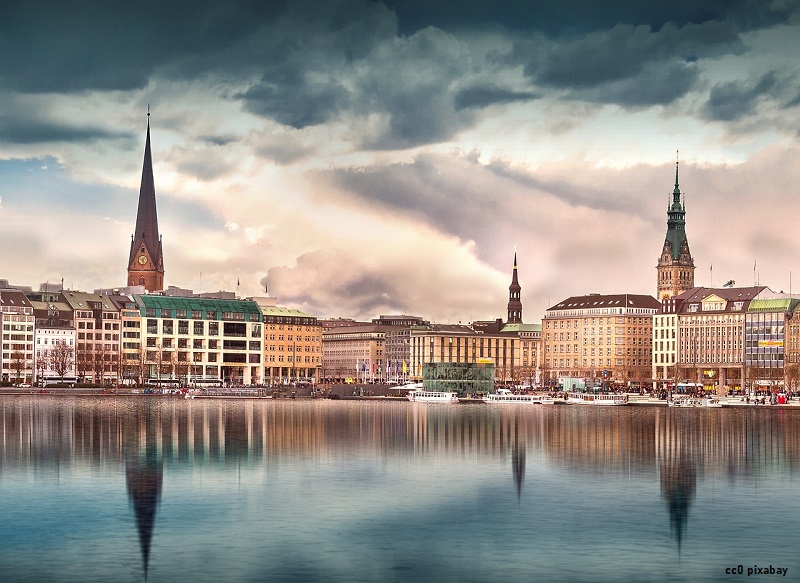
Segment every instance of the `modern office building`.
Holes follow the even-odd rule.
[[[172,297],[153,295],[140,295],[133,297],[142,318],[141,338],[144,349],[143,360],[137,365],[143,367],[147,381],[178,380],[191,384],[220,381],[228,386],[257,385],[262,383],[263,334],[262,311],[254,301]]]

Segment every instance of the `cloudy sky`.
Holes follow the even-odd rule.
[[[578,0],[465,2],[415,0],[219,1],[111,3],[98,0],[56,3],[2,2],[0,14],[0,277],[23,286],[57,281],[81,290],[124,285],[140,177],[149,104],[160,229],[165,252],[166,284],[202,291],[237,290],[241,296],[269,294],[320,317],[372,318],[382,313],[416,314],[441,323],[505,317],[514,249],[518,252],[525,322],[538,322],[546,308],[571,295],[629,292],[655,295],[655,266],[665,238],[667,206],[674,186],[676,150],[680,150],[680,184],[687,206],[687,231],[699,285],[764,283],[776,291],[800,290],[800,238],[797,234],[800,175],[800,2],[796,0],[683,0],[648,2]]]

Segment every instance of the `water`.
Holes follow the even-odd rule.
[[[199,581],[456,581],[463,582],[726,581],[747,576],[747,568],[789,568],[785,580],[800,580],[800,560],[795,557],[800,501],[797,496],[800,461],[800,411],[752,409],[693,410],[641,407],[431,405],[393,402],[188,400],[156,397],[59,398],[35,395],[0,399],[0,581]],[[725,573],[742,565],[743,575]]]

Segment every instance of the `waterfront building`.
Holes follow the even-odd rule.
[[[797,381],[797,366],[793,372],[786,358],[787,339],[790,335],[788,329],[792,324],[793,313],[800,304],[800,300],[789,297],[769,299],[755,299],[750,302],[745,317],[745,379],[750,388],[755,388],[777,390]]]
[[[694,286],[694,262],[690,252],[685,227],[685,204],[682,200],[678,177],[678,160],[676,166],[675,182],[671,203],[667,211],[668,218],[666,235],[661,255],[657,265],[657,299],[660,301],[666,298],[675,297]]]
[[[260,305],[264,327],[264,382],[269,384],[306,383],[316,384],[320,380],[323,361],[322,327],[316,318],[300,310],[272,305]]]
[[[349,323],[341,327],[323,329],[322,335],[323,361],[323,376],[327,381],[340,382],[349,379],[365,382],[382,382],[387,380],[387,372],[384,366],[385,360],[385,337],[387,333],[398,328],[391,326],[373,324],[351,325]]]
[[[542,324],[508,323],[500,330],[504,334],[519,336],[519,349],[514,352],[514,375],[515,384],[523,384],[527,386],[541,386],[542,357]]]
[[[752,300],[774,298],[776,294],[764,285],[740,288],[693,288],[675,297],[675,312],[678,318],[676,336],[677,362],[670,376],[673,381],[700,384],[709,389],[741,389],[745,378],[744,349],[746,315]]]
[[[0,380],[17,384],[27,383],[32,385],[34,378],[34,332],[35,320],[33,308],[24,291],[17,289],[0,289],[0,329],[2,333],[0,340]]]
[[[505,332],[485,333],[464,325],[444,325],[433,324],[425,326],[415,326],[410,329],[410,362],[409,373],[411,380],[422,380],[425,365],[437,363],[470,364],[493,364],[496,381],[500,383],[520,384],[527,383],[530,377],[531,370],[522,366],[523,342],[518,328]]]
[[[143,325],[141,329],[144,362],[138,364],[146,370],[145,379],[178,380],[193,384],[203,381],[221,381],[230,386],[261,384],[263,345],[262,311],[254,301],[171,297],[155,295],[138,295],[133,298],[139,310]]]
[[[616,294],[610,295],[591,294],[567,298],[548,309],[542,323],[544,354],[543,378],[553,386],[563,377],[584,379],[592,386],[609,382],[621,387],[635,388],[650,385],[651,379],[653,317],[660,309],[660,303],[652,296],[632,294]]]
[[[69,304],[63,301],[60,296],[60,292],[41,292],[28,294],[29,300],[32,306],[35,320],[34,328],[35,348],[34,362],[35,382],[40,385],[45,377],[76,377],[76,341],[77,335],[74,323],[73,312]]]
[[[146,380],[145,354],[142,342],[142,317],[138,306],[134,300],[133,295],[119,294],[109,295],[110,300],[116,305],[119,311],[121,332],[120,352],[121,384],[132,386],[141,386]]]
[[[786,388],[791,391],[795,391],[800,390],[800,304],[797,304],[787,315],[785,334],[785,343],[784,347],[785,353],[785,370]]]
[[[77,335],[76,342],[75,365],[77,375],[86,381],[99,384],[106,383],[116,383],[119,376],[120,319],[118,307],[107,296],[79,291],[65,290],[60,293],[60,300],[67,304],[72,312]]]
[[[652,368],[653,388],[657,391],[670,391],[674,385],[677,374],[678,352],[678,317],[679,295],[666,297],[662,300],[659,312],[653,316],[652,361]]]
[[[127,269],[128,277],[128,286],[142,286],[149,292],[164,290],[164,264],[162,250],[162,242],[158,227],[156,200],[153,172],[151,149],[149,115],[148,111],[147,132],[135,230],[132,235]]]

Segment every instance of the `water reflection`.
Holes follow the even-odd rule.
[[[143,406],[133,412],[129,423],[124,423],[122,427],[123,435],[123,453],[125,461],[125,472],[128,496],[134,512],[139,541],[145,580],[147,579],[150,551],[156,514],[162,490],[163,470],[159,445],[159,432],[161,427],[152,401],[146,401]]]
[[[729,410],[694,411],[657,408],[526,407],[500,406],[427,406],[423,404],[316,401],[301,402],[176,400],[161,398],[86,398],[64,399],[33,396],[0,399],[0,479],[17,474],[37,477],[65,476],[79,466],[123,477],[135,524],[143,578],[148,578],[162,499],[170,481],[199,468],[270,470],[301,467],[354,465],[354,460],[374,467],[384,465],[406,468],[426,468],[429,461],[467,460],[471,472],[468,479],[481,480],[481,468],[506,467],[504,496],[516,499],[514,512],[543,512],[536,504],[545,495],[560,495],[562,490],[588,497],[624,476],[646,492],[626,512],[660,505],[665,537],[681,553],[697,503],[707,484],[718,478],[728,483],[794,474],[800,459],[800,418],[793,411]],[[313,482],[307,471],[298,474],[297,490],[323,490],[330,485]],[[355,488],[350,482],[336,492]],[[357,494],[347,504],[359,505]]]

